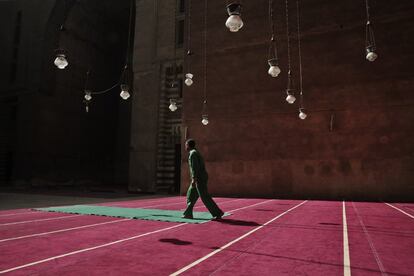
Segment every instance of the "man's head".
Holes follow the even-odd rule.
[[[195,144],[196,146],[195,140],[191,139],[188,139],[185,143],[185,147],[187,151],[189,151],[195,148]]]

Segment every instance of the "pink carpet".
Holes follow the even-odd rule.
[[[234,199],[218,198],[217,202],[224,211],[236,210],[222,221],[214,221],[203,224],[183,224],[163,222],[130,220],[40,236],[0,242],[0,271],[80,250],[97,246],[169,227],[178,227],[126,241],[28,266],[12,271],[9,275],[168,275],[192,263],[265,223],[302,202],[296,200]],[[304,204],[186,271],[187,275],[208,275],[214,273],[223,275],[343,275],[343,243],[342,202],[309,201]],[[349,249],[352,275],[381,275],[381,268],[389,275],[410,275],[414,269],[414,222],[412,218],[382,203],[358,203],[346,202],[346,208],[348,225]],[[0,240],[14,237],[119,220],[113,218],[89,216],[80,216],[64,219],[0,226]],[[185,203],[181,204],[183,197],[152,199],[105,204],[111,206],[140,207],[168,204],[157,208],[179,210],[185,207]],[[44,216],[22,214],[10,216],[0,216],[0,224],[55,217],[54,213],[48,213]],[[197,211],[207,211],[200,202]],[[11,210],[0,214],[16,213],[23,210]],[[381,267],[377,264],[380,259]]]

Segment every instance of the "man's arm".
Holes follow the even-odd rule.
[[[199,179],[200,171],[200,161],[197,154],[195,152],[191,154],[189,159],[190,161],[190,172],[192,180],[191,183],[193,186],[194,184],[196,188]]]

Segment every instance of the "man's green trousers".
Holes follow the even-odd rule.
[[[184,213],[185,216],[192,216],[193,214],[193,208],[197,201],[199,197],[200,197],[202,201],[209,211],[213,217],[220,216],[223,214],[222,210],[220,209],[209,194],[208,192],[207,185],[207,181],[203,182],[199,182],[196,189],[193,184],[192,186],[191,184],[187,192],[187,207]]]

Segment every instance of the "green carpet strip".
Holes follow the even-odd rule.
[[[112,207],[88,205],[75,205],[71,206],[54,207],[42,208],[37,208],[33,210],[52,212],[57,212],[75,214],[92,215],[116,217],[124,218],[148,220],[187,223],[204,223],[213,219],[209,212],[193,212],[194,219],[189,219],[181,218],[183,211],[171,210],[150,209],[132,208]],[[224,216],[230,215],[227,212]]]

